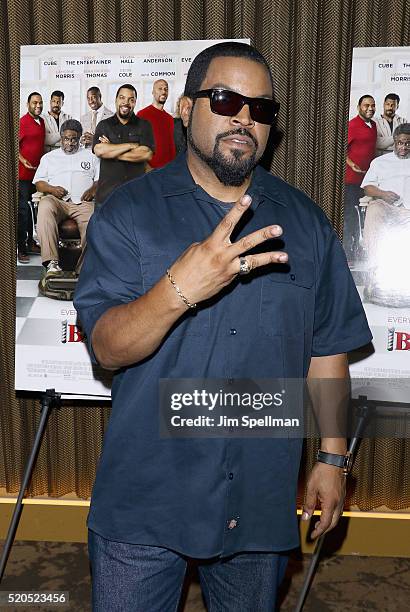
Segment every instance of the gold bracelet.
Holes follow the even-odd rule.
[[[190,303],[187,299],[182,293],[180,289],[177,285],[171,274],[169,269],[167,269],[166,272],[168,278],[175,290],[179,296],[183,301],[188,308],[196,308],[198,304],[194,303]]]

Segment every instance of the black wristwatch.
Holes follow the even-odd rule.
[[[329,453],[318,449],[317,457],[317,461],[328,464],[333,465],[342,469],[344,474],[347,475],[351,470],[353,463],[353,454],[349,451],[344,455]]]

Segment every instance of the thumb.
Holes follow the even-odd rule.
[[[310,519],[313,514],[316,507],[317,498],[316,491],[308,489],[306,495],[302,511],[302,520],[306,521]]]

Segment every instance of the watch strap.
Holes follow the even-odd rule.
[[[349,450],[345,455],[330,453],[320,450],[318,450],[317,457],[317,461],[338,467],[342,469],[343,473],[347,475],[350,471],[352,467],[353,459],[352,453]]]

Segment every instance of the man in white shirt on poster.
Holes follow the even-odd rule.
[[[86,147],[91,147],[96,127],[101,120],[108,118],[114,115],[113,111],[109,109],[103,104],[101,92],[99,88],[94,86],[87,89],[87,102],[90,109],[88,112],[81,116],[81,123],[83,130],[83,134],[81,140],[82,144]]]
[[[70,119],[61,126],[61,147],[43,156],[33,180],[38,191],[46,194],[39,202],[37,225],[37,232],[41,249],[41,257],[43,265],[46,269],[46,277],[60,275],[62,270],[59,264],[58,251],[58,224],[66,218],[73,218],[77,223],[81,239],[81,248],[83,254],[86,240],[86,231],[89,220],[94,211],[94,198],[99,175],[99,159],[92,153],[90,149],[80,148],[80,140],[82,133],[82,128],[79,121]],[[75,271],[79,273],[83,257],[81,256]]]
[[[385,96],[383,107],[383,114],[376,118],[375,119],[377,130],[376,155],[379,156],[393,152],[394,145],[393,138],[394,131],[400,124],[407,123],[407,119],[396,114],[400,101],[400,97],[395,93],[390,93]]]
[[[388,259],[390,263],[404,259],[401,255],[404,243],[408,243],[410,238],[410,123],[403,123],[396,128],[393,134],[394,152],[376,158],[372,161],[361,185],[366,195],[373,198],[367,206],[364,229],[364,244],[368,258],[368,266],[371,278],[369,280],[371,286],[378,268]],[[400,250],[399,254],[396,249]]]

